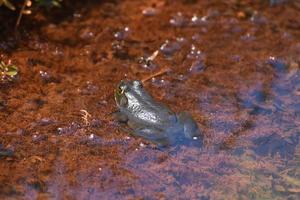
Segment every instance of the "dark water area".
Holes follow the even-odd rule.
[[[54,11],[55,15],[49,15],[48,11],[23,17],[20,27],[14,33],[14,16],[1,6],[0,11],[0,60],[6,63],[10,61],[19,68],[18,75],[12,80],[0,80],[0,199],[227,199],[300,199],[300,191],[300,5],[299,1],[233,1],[161,0],[139,1],[126,0],[122,1],[90,1],[84,4],[77,1],[73,4],[68,2]],[[115,121],[110,113],[115,111],[114,91],[121,79],[133,79],[146,80],[143,87],[153,96],[176,112],[187,111],[194,117],[203,133],[203,141],[195,141],[166,148],[160,148],[146,140],[131,136],[123,125]]]

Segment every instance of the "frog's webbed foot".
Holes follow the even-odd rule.
[[[144,127],[142,128],[138,128],[134,130],[133,135],[141,137],[153,142],[154,143],[162,147],[164,146],[168,146],[170,142],[164,132],[164,131],[161,130],[156,128],[150,127]]]
[[[178,117],[179,121],[183,124],[184,129],[184,133],[185,137],[192,139],[194,137],[200,137],[202,136],[197,124],[189,113],[186,112],[182,112],[178,114]]]

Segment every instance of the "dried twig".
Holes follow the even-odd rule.
[[[157,72],[148,76],[143,79],[142,80],[143,83],[149,80],[150,79],[151,79],[155,77],[160,76],[168,72],[169,70],[170,72],[169,68],[165,67],[167,68],[164,68]]]
[[[82,116],[81,117],[85,125],[88,126],[90,125],[89,119],[91,116],[92,115],[87,112],[89,111],[84,110],[80,110]]]

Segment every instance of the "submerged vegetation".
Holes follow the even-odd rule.
[[[18,67],[12,64],[11,64],[10,60],[7,64],[2,61],[0,61],[0,68],[1,82],[4,82],[13,80],[18,74]]]

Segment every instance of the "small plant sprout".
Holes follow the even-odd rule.
[[[12,81],[18,74],[18,70],[17,66],[16,66],[12,64],[11,65],[11,60],[9,60],[8,63],[6,63],[2,61],[0,61],[0,69],[1,81],[7,81],[5,80]]]
[[[21,21],[23,15],[28,15],[32,14],[32,7],[33,5],[37,7],[41,6],[44,7],[48,8],[55,7],[61,7],[61,4],[62,0],[23,0],[23,3],[20,9],[18,17],[16,22],[15,27],[16,28],[18,27]],[[15,6],[11,1],[12,0],[0,0],[0,8],[2,5],[13,11],[17,10]]]
[[[87,112],[89,111],[84,110],[80,110],[81,114],[81,117],[85,125],[86,126],[90,126],[90,120],[89,119],[91,118],[91,114],[89,113]]]

